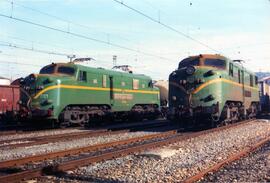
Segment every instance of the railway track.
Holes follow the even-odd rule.
[[[243,157],[248,155],[248,154],[253,152],[257,149],[265,144],[270,141],[270,137],[268,137],[261,140],[257,143],[242,150],[230,156],[226,159],[206,169],[191,177],[182,182],[187,183],[192,183],[200,180],[205,176],[210,173],[216,172],[217,171],[227,164],[229,164]]]
[[[94,152],[94,154],[98,154],[100,153],[104,156],[104,153],[98,152],[98,153],[93,151],[97,151],[106,150],[116,147],[121,146],[125,146],[136,143],[141,143],[147,140],[151,140],[163,138],[168,138],[168,137],[176,135],[177,131],[173,130],[174,131],[171,131],[155,134],[148,135],[140,137],[137,137],[129,139],[101,144],[85,147],[72,149],[45,154],[28,157],[24,158],[0,162],[0,169],[5,169],[6,170],[11,167],[23,165],[28,163],[46,160],[51,159],[68,156],[74,156],[74,155],[83,153],[88,152]],[[32,176],[36,176],[37,172],[39,172],[41,176],[45,172],[43,171],[47,172],[50,167],[39,167],[41,168],[37,168],[34,170],[27,170],[22,172],[9,175],[5,175],[0,177],[0,182],[4,182],[6,181],[11,182],[15,182],[19,181],[24,177],[25,179],[25,174],[27,174],[27,177],[32,178]]]
[[[93,152],[87,155],[79,156],[76,158],[72,158],[65,161],[61,161],[55,164],[29,169],[16,173],[4,175],[0,177],[0,182],[17,182],[23,179],[30,179],[41,176],[45,174],[53,174],[70,170],[75,169],[81,166],[85,166],[92,163],[115,158],[157,147],[163,146],[177,142],[200,136],[205,134],[227,129],[246,123],[251,121],[243,121],[245,122],[238,123],[231,125],[213,129],[198,132],[183,134],[176,133],[176,131],[172,131],[140,137],[109,143],[75,149],[59,152],[19,159],[16,160],[4,161],[0,163],[0,167],[3,169],[7,169],[15,166],[27,164],[27,163],[41,161],[47,159],[51,159],[59,157],[82,154]]]
[[[0,136],[12,135],[17,134],[27,134],[35,132],[39,133],[39,132],[43,133],[41,132],[52,131],[56,131],[60,130],[63,131],[73,129],[84,129],[81,127],[66,128],[62,129],[55,129],[49,128],[37,129],[31,128],[31,127],[23,129],[17,129],[15,126],[14,128],[9,130],[3,129],[0,128]]]
[[[111,135],[116,134],[129,132],[129,130],[110,131],[104,130],[98,130],[96,131],[90,131],[76,132],[65,134],[49,135],[36,137],[24,138],[13,139],[0,141],[0,148],[7,148],[5,147],[11,148],[24,147],[29,146],[46,144],[61,141],[65,141],[83,138],[90,137],[105,135]],[[16,143],[16,141],[18,141],[21,143]]]
[[[10,135],[19,134],[26,134],[34,132],[56,131],[59,130],[79,129],[97,130],[103,130],[112,131],[128,129],[131,131],[136,131],[138,130],[156,128],[169,125],[168,124],[168,121],[164,120],[157,120],[153,121],[150,121],[136,122],[125,124],[117,124],[105,125],[97,127],[92,128],[76,127],[67,128],[61,129],[56,129],[48,128],[40,129],[33,128],[30,126],[24,126],[24,128],[18,128],[18,126],[14,125],[12,125],[6,128],[2,127],[0,127],[0,136]]]
[[[46,144],[55,142],[60,141],[65,141],[87,137],[92,137],[102,135],[109,135],[123,133],[131,131],[136,131],[144,129],[153,129],[163,127],[167,127],[169,123],[162,121],[160,122],[156,122],[136,124],[126,125],[122,125],[124,126],[118,125],[109,127],[106,129],[91,129],[91,131],[87,131],[67,133],[54,135],[47,135],[36,137],[17,138],[13,139],[5,140],[0,140],[0,148],[7,148],[5,147],[11,148],[24,147],[29,146]],[[28,132],[24,133],[17,133],[20,134],[27,134]]]

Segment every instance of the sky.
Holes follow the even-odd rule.
[[[136,73],[146,74],[154,78],[167,80],[170,73],[177,68],[179,61],[191,55],[206,54],[221,54],[231,59],[241,59],[245,61],[244,66],[253,71],[270,71],[270,0],[264,0],[183,0],[120,0],[125,4],[162,23],[171,27],[176,31],[167,28],[158,23],[154,22],[113,0],[4,0],[0,0],[0,76],[15,79],[33,73],[38,73],[41,67],[54,62],[69,62],[67,55],[74,55],[78,58],[83,57],[90,57],[95,59],[85,64],[92,67],[100,67],[111,69],[113,65],[113,55],[117,55],[117,65],[131,65]]]

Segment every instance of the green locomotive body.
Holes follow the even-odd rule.
[[[42,68],[39,74],[33,74],[27,77],[24,81],[23,87],[28,94],[28,99],[24,101],[24,105],[28,108],[31,114],[32,118],[45,119],[49,119],[62,124],[69,125],[73,123],[80,124],[91,122],[91,120],[107,119],[116,117],[123,118],[133,117],[138,118],[153,118],[157,116],[160,104],[159,95],[159,90],[153,86],[151,77],[143,75],[120,72],[98,68],[93,68],[71,63],[60,63],[46,66]]]
[[[169,112],[168,117],[173,120],[177,120],[184,126],[190,125],[189,123],[197,125],[205,119],[213,126],[229,123],[248,117],[255,117],[259,109],[259,100],[258,79],[255,74],[247,70],[241,65],[222,56],[218,55],[199,55],[184,59],[179,64],[178,69],[171,73],[169,77]]]

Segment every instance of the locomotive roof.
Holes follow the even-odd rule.
[[[255,75],[255,73],[254,72],[250,70],[238,63],[226,57],[219,54],[202,54],[198,55],[188,57],[190,58],[195,58],[199,57],[204,58],[221,59],[225,60],[230,63],[232,63],[240,69],[243,70],[248,73]]]
[[[151,80],[151,77],[149,76],[147,76],[143,74],[137,74],[124,72],[116,71],[108,69],[100,68],[91,67],[78,64],[70,63],[54,63],[52,64],[63,65],[79,69],[85,71],[89,71],[93,72],[106,74],[119,75],[123,75],[127,77],[132,77],[130,76],[135,77],[141,79],[147,79]]]

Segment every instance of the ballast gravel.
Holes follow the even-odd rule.
[[[221,182],[219,183],[228,182],[270,182],[270,142],[269,142],[254,152],[249,154],[248,156],[234,162],[225,166],[218,171],[214,173],[211,173],[199,182]]]
[[[63,177],[55,178],[59,181],[98,182],[150,182],[180,182],[204,169],[209,167],[226,158],[230,155],[249,145],[253,144],[261,139],[270,135],[270,122],[267,120],[258,120],[251,122],[221,131],[207,134],[184,141],[183,141],[166,146],[166,150],[171,149],[177,152],[172,155],[164,158],[155,154],[151,155],[149,152],[137,154],[111,160],[105,161],[77,169],[69,172]]]
[[[123,133],[111,135],[104,135],[86,138],[77,139],[69,141],[57,142],[39,145],[25,147],[21,147],[14,149],[4,148],[6,149],[0,149],[0,161],[2,161],[21,158],[31,156],[53,152],[70,149],[75,148],[83,147],[93,145],[111,142],[114,141],[118,141],[122,140],[136,137],[143,136],[156,133],[157,132],[125,132],[127,133]]]

